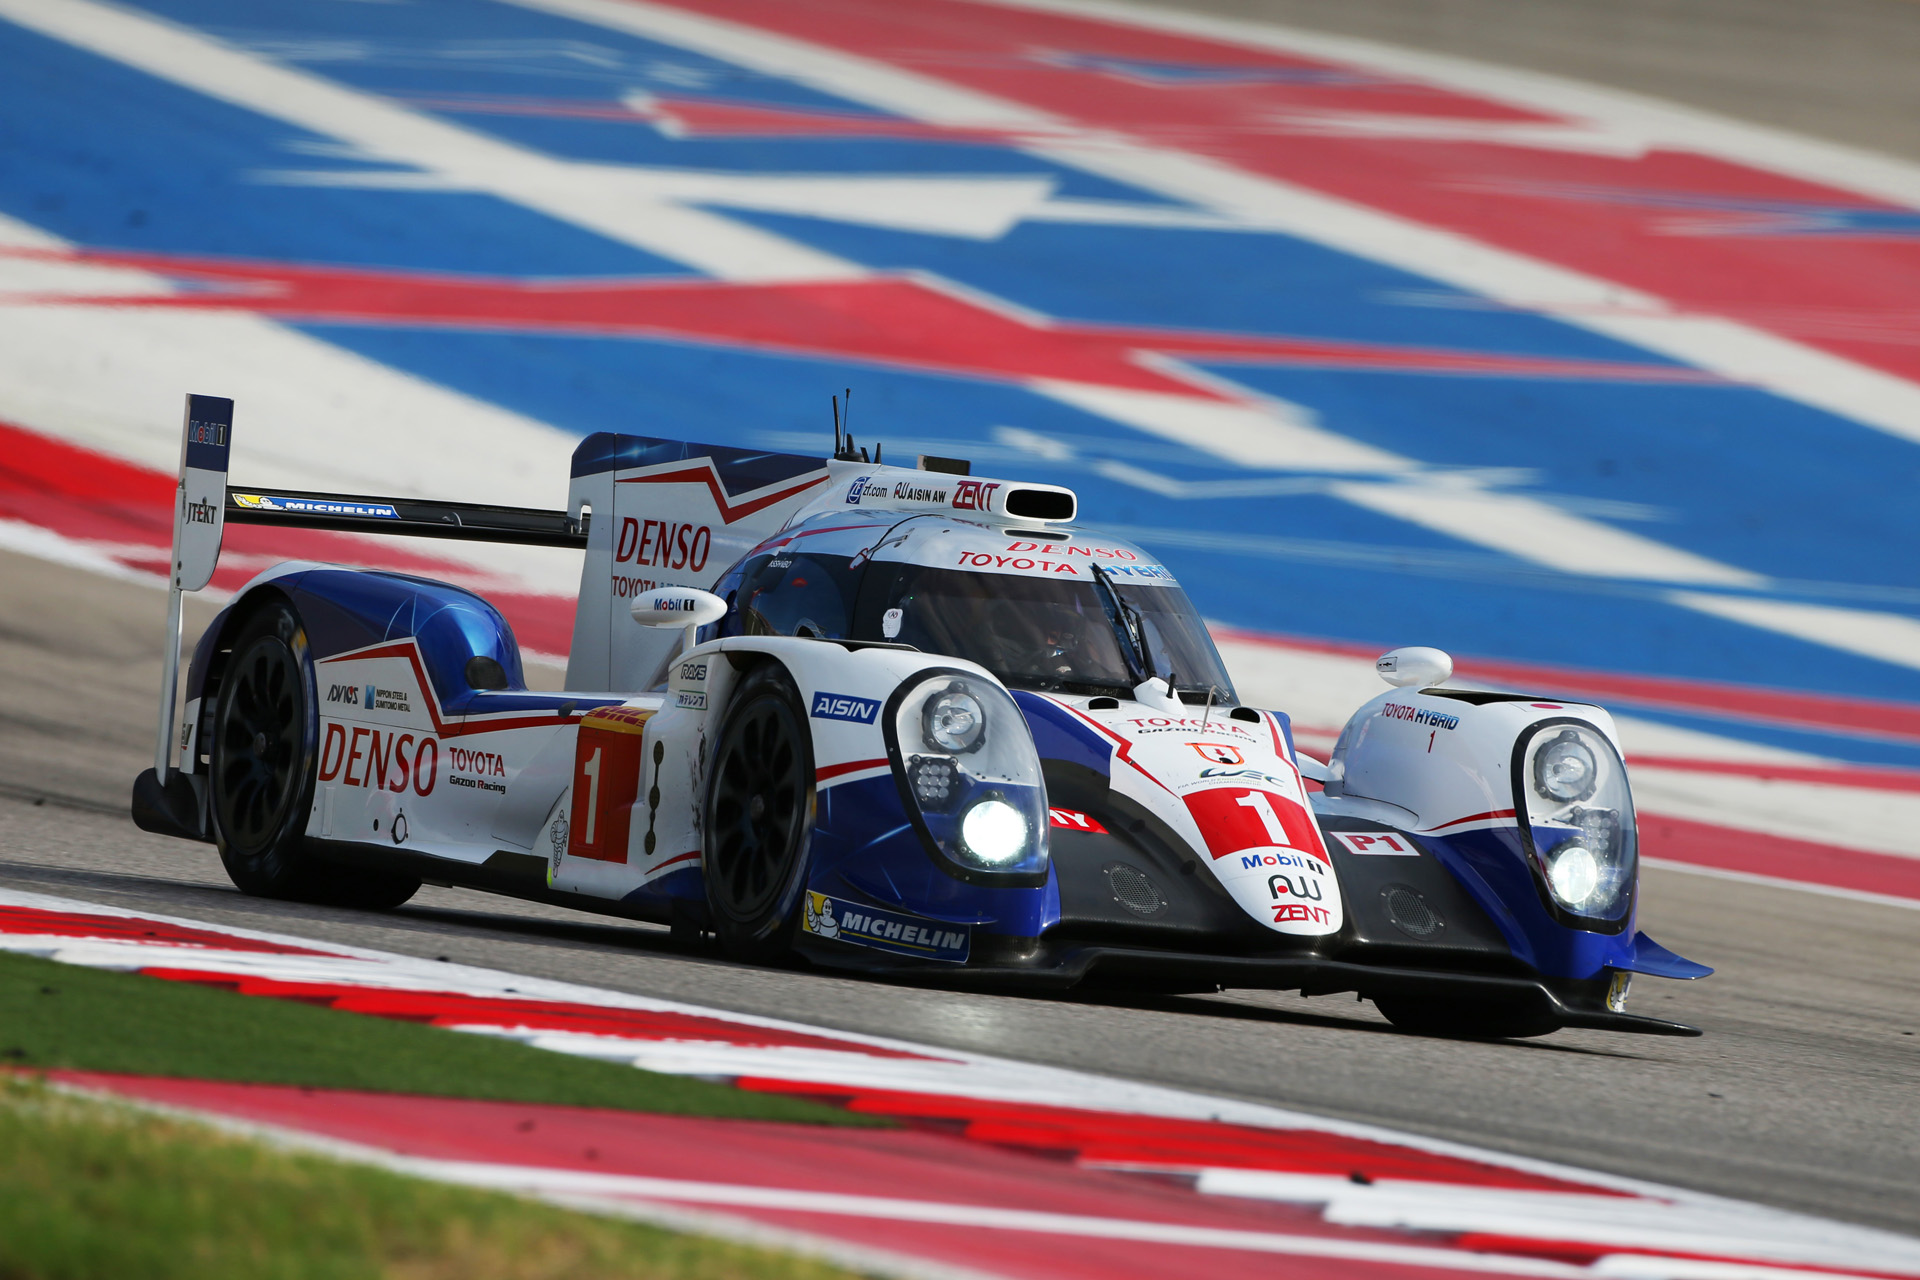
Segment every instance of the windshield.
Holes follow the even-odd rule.
[[[1210,685],[1216,704],[1236,701],[1230,683],[1212,643],[1186,595],[1176,586],[1129,583],[1105,590],[1093,579],[1067,580],[877,563],[870,566],[854,629],[858,638],[889,641],[980,663],[1011,687],[1050,691],[1126,695],[1148,674],[1169,678],[1192,701],[1205,701]],[[1127,609],[1137,618],[1145,646],[1134,640]],[[1151,665],[1141,663],[1142,646]]]

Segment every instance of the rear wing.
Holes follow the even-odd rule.
[[[225,492],[225,522],[396,536],[410,536],[583,549],[588,545],[589,512],[574,519],[567,511],[336,494],[280,489],[241,490],[229,486]]]

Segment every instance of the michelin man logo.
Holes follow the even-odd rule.
[[[832,901],[824,895],[808,891],[805,911],[805,928],[808,933],[831,939],[839,936],[839,925],[832,913]]]

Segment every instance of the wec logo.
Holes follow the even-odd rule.
[[[880,701],[824,692],[816,693],[810,712],[812,717],[870,724],[874,722],[881,705]]]

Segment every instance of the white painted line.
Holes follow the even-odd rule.
[[[1875,659],[1920,669],[1920,619],[1902,615],[1752,597],[1692,592],[1674,592],[1669,598],[1678,604],[1708,614]]]
[[[1359,505],[1469,542],[1504,550],[1527,546],[1526,558],[1572,574],[1707,585],[1757,587],[1766,581],[1759,575],[1723,564],[1614,527],[1557,510],[1537,500],[1439,484],[1390,484],[1334,483],[1331,493]]]
[[[1642,859],[1644,866],[1783,890],[1796,894],[1811,894],[1910,910],[1920,910],[1920,900],[1830,886],[1808,881],[1794,880],[1742,872],[1663,858],[1647,857]]]

